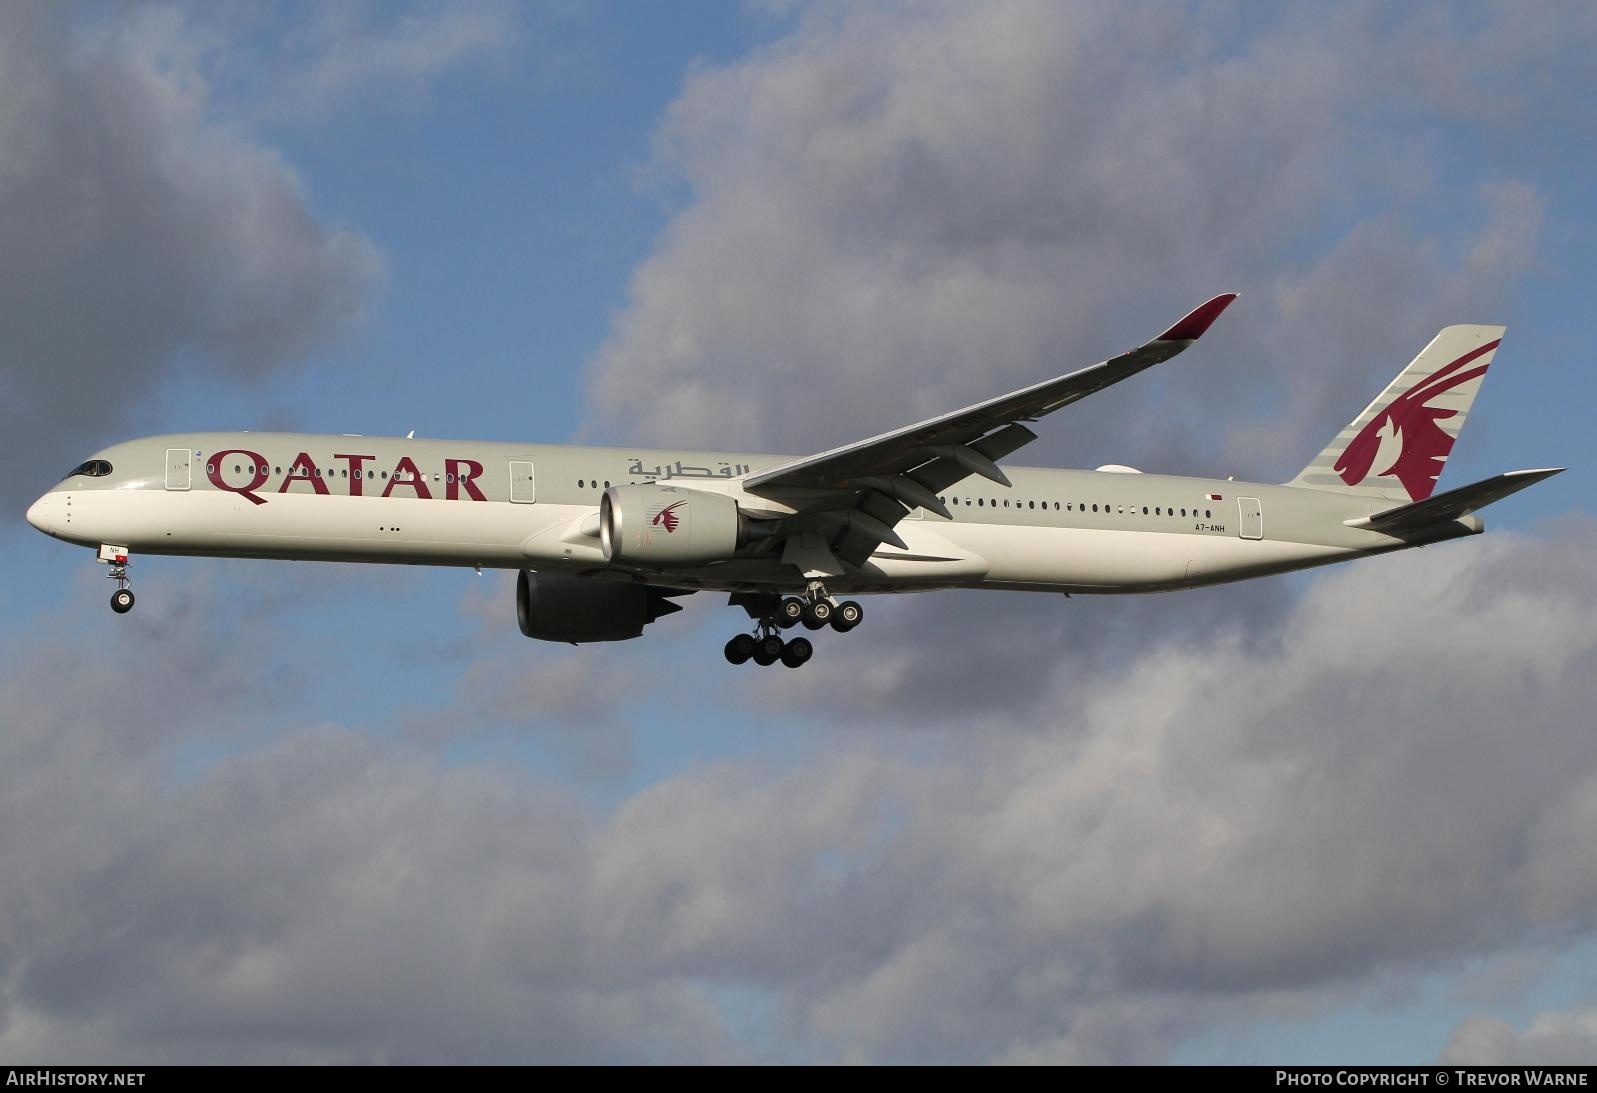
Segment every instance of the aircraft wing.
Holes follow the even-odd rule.
[[[840,558],[859,567],[882,542],[905,545],[893,528],[914,507],[950,516],[936,493],[971,475],[980,475],[1004,486],[1010,484],[997,462],[1037,437],[1021,422],[1031,422],[1167,360],[1198,340],[1237,295],[1227,292],[1194,309],[1155,339],[1107,361],[907,427],[771,468],[743,480],[746,491],[790,503],[800,509],[800,517],[783,520],[783,532],[818,531]]]
[[[1238,295],[1226,292],[1197,307],[1155,339],[1102,363],[910,426],[820,454],[795,460],[748,477],[742,484],[746,491],[786,502],[801,512],[783,521],[782,533],[816,531],[841,560],[858,566],[884,541],[903,548],[903,542],[893,528],[911,508],[921,507],[948,517],[936,493],[975,473],[1008,487],[1009,482],[996,463],[1036,437],[1022,422],[1032,421],[1178,355],[1196,341]]]

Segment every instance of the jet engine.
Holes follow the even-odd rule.
[[[679,564],[700,564],[729,558],[749,538],[749,521],[732,498],[714,493],[666,485],[642,484],[607,488],[601,500],[600,539],[606,560],[615,563],[657,567]]]
[[[517,619],[523,635],[541,640],[580,643],[626,640],[640,636],[644,627],[662,616],[682,610],[662,591],[651,586],[522,570],[518,576],[516,593]]]

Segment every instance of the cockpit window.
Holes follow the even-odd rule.
[[[89,460],[76,467],[65,477],[69,478],[80,475],[94,477],[108,476],[112,471],[112,466],[107,460]]]

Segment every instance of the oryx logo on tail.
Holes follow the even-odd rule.
[[[1436,396],[1484,375],[1488,365],[1468,369],[1469,364],[1498,347],[1496,339],[1459,358],[1398,397],[1363,428],[1337,460],[1334,467],[1348,486],[1357,486],[1372,474],[1397,478],[1413,501],[1429,497],[1456,438],[1438,426],[1438,422],[1455,417],[1460,411],[1431,405]]]
[[[1386,501],[1417,502],[1431,497],[1505,330],[1502,326],[1456,325],[1443,328],[1358,416],[1353,419],[1290,484],[1340,492],[1351,492]]]

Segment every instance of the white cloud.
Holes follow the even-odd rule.
[[[369,6],[345,4],[315,8],[310,26],[292,39],[297,47],[279,61],[283,71],[275,78],[268,111],[286,117],[317,117],[376,94],[406,96],[428,89],[444,74],[464,68],[504,60],[521,36],[513,10],[495,2],[444,6],[425,5],[401,12],[386,5]]]
[[[1380,560],[1325,576],[1281,616],[1276,642],[1253,647],[1234,620],[1200,640],[1153,641],[1066,688],[1039,662],[1047,702],[1018,716],[969,714],[962,733],[885,738],[848,719],[781,770],[758,761],[705,763],[595,809],[542,779],[330,728],[296,731],[176,783],[166,773],[172,746],[255,705],[262,672],[293,660],[270,618],[242,629],[226,616],[165,630],[160,662],[109,662],[84,675],[67,640],[45,626],[4,661],[0,765],[20,777],[0,799],[0,872],[30,879],[0,896],[0,1053],[32,1058],[377,1060],[838,1058],[1153,1061],[1210,1024],[1324,999],[1556,935],[1586,936],[1597,876],[1580,833],[1597,800],[1587,711],[1597,699],[1597,589],[1588,563],[1597,529],[1576,524],[1554,540],[1505,536]]]
[[[299,179],[277,154],[209,114],[207,82],[193,64],[203,51],[187,37],[183,22],[130,10],[120,24],[75,29],[65,8],[8,4],[0,16],[0,257],[0,350],[7,361],[7,393],[0,419],[7,458],[20,465],[70,466],[91,439],[100,443],[142,405],[142,398],[182,364],[248,382],[292,365],[358,320],[382,267],[374,245],[356,232],[323,226],[311,215]],[[3,496],[15,504],[50,482],[9,475]]]
[[[590,434],[671,443],[684,435],[747,450],[816,451],[1102,359],[1217,291],[1241,288],[1245,297],[1203,345],[1171,368],[1069,411],[1024,458],[1288,476],[1442,325],[1498,312],[1538,241],[1541,198],[1531,184],[1483,170],[1461,198],[1445,146],[1410,138],[1441,92],[1418,93],[1402,53],[1423,30],[1453,37],[1427,44],[1427,57],[1474,40],[1476,28],[1426,10],[1388,17],[1359,11],[1309,19],[1272,11],[1243,23],[1221,14],[1113,4],[1014,3],[819,7],[796,32],[739,62],[694,72],[660,130],[653,171],[688,185],[690,197],[637,271],[610,339],[590,363]],[[1520,29],[1523,46],[1479,65],[1568,68],[1569,54]]]
[[[1523,1032],[1506,1022],[1487,1017],[1472,1017],[1462,1022],[1454,1031],[1440,1062],[1445,1065],[1488,1066],[1589,1066],[1597,1056],[1597,1011],[1538,1014]]]

